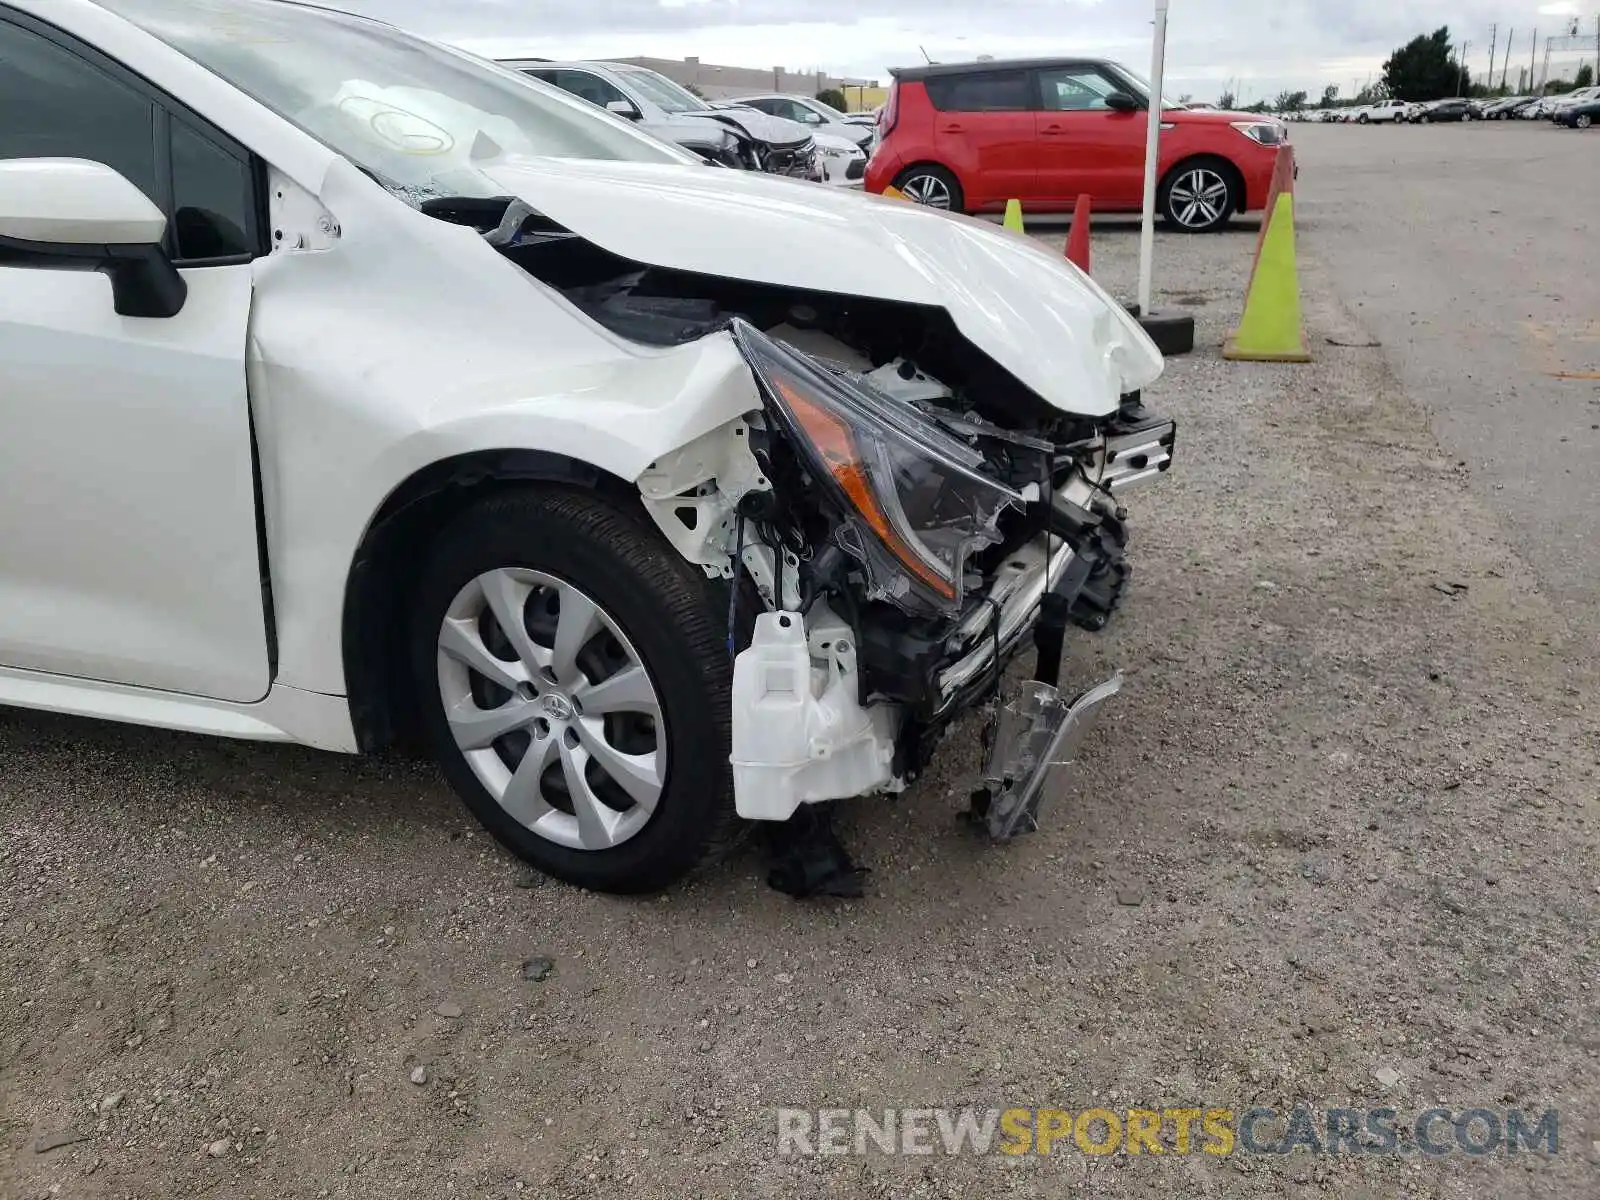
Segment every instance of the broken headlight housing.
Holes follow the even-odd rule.
[[[743,320],[734,320],[731,333],[759,382],[767,407],[838,520],[835,536],[838,545],[859,562],[867,578],[868,594],[914,613],[955,613],[963,606],[966,561],[974,551],[1001,541],[996,522],[1007,508],[1025,505],[1024,496],[979,472],[983,456],[943,431],[916,410],[878,390],[860,375],[819,361],[773,339]]]

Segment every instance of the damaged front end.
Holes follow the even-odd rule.
[[[959,411],[947,390],[902,359],[864,373],[811,356],[736,319],[731,332],[758,379],[767,408],[747,440],[772,490],[744,500],[735,512],[735,540],[771,611],[758,619],[752,644],[736,658],[733,761],[740,814],[768,820],[787,820],[800,805],[868,792],[900,790],[926,766],[955,717],[978,705],[989,707],[985,785],[974,794],[974,812],[998,840],[1034,829],[1046,778],[1081,738],[1100,703],[1120,689],[1120,675],[1072,700],[1056,692],[1066,629],[1103,629],[1121,599],[1127,577],[1125,529],[1113,489],[1157,474],[1170,464],[1175,428],[1131,403],[1102,429],[1077,429],[1069,442],[1004,429],[974,411]],[[1039,654],[1034,678],[1014,702],[1001,699],[1001,674],[1032,633]]]
[[[734,661],[731,756],[738,812],[745,818],[783,823],[811,804],[903,789],[925,769],[956,718],[978,707],[986,711],[984,777],[974,794],[974,816],[999,840],[1033,829],[1051,770],[1068,757],[1099,707],[1121,687],[1119,675],[1074,697],[1057,691],[1065,633],[1103,629],[1122,601],[1129,574],[1123,494],[1170,467],[1176,426],[1142,408],[1138,393],[1085,396],[1087,414],[1041,396],[962,333],[943,309],[928,305],[787,287],[651,265],[602,248],[517,201],[450,201],[424,206],[433,215],[475,225],[496,248],[595,322],[638,344],[676,346],[707,338],[729,338],[749,366],[760,401],[747,414],[657,458],[635,481],[647,512],[681,555],[726,587],[728,650]],[[1038,649],[1033,678],[1009,696],[1001,685],[1007,666],[1029,643]],[[1114,319],[1096,316],[1098,349],[1109,364],[1120,360]]]

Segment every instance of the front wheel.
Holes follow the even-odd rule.
[[[1166,221],[1183,233],[1207,233],[1219,230],[1230,220],[1236,205],[1233,191],[1220,166],[1207,162],[1193,162],[1177,167],[1161,189],[1160,198],[1162,211]]]
[[[593,493],[518,489],[490,497],[468,509],[441,532],[422,565],[410,636],[410,679],[442,770],[469,809],[507,849],[550,875],[587,888],[621,894],[658,890],[684,875],[732,830],[733,812],[729,766],[731,666],[705,583],[640,517]]]
[[[1575,126],[1580,129],[1587,129],[1591,127],[1593,123],[1593,119],[1590,114],[1584,113],[1577,116],[1574,122]]]
[[[930,164],[923,164],[908,169],[896,179],[895,186],[911,200],[928,207],[960,213],[964,211],[962,190],[954,175],[944,168]]]

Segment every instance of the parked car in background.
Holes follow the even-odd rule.
[[[1552,119],[1556,124],[1581,129],[1591,128],[1600,117],[1600,96],[1586,101],[1560,106],[1554,113]]]
[[[1484,119],[1491,120],[1506,120],[1511,118],[1517,110],[1523,106],[1532,102],[1533,97],[1519,96],[1513,96],[1499,99],[1484,106],[1481,114]]]
[[[1557,104],[1557,97],[1541,97],[1519,110],[1516,115],[1519,119],[1532,120],[1549,119],[1553,114]]]
[[[1407,102],[1399,100],[1386,100],[1359,110],[1356,120],[1359,124],[1382,123],[1398,123],[1410,106]]]
[[[814,98],[780,93],[768,93],[735,98],[735,103],[757,109],[770,115],[787,119],[811,128],[814,133],[826,133],[848,139],[864,148],[872,139],[872,122],[852,121],[849,116]]]
[[[1475,112],[1470,101],[1465,98],[1452,98],[1431,103],[1422,113],[1419,119],[1421,123],[1463,122],[1474,118]]]
[[[1034,211],[1069,211],[1080,194],[1088,194],[1100,211],[1137,211],[1142,204],[1148,85],[1130,70],[1107,60],[1075,58],[977,62],[896,69],[880,122],[881,141],[867,167],[867,191],[880,192],[891,184],[921,203],[968,213],[1000,210],[1012,198]],[[1165,130],[1160,141],[1158,204],[1166,220],[1180,231],[1205,232],[1223,228],[1234,213],[1259,209],[1265,204],[1279,144],[1289,136],[1282,121],[1248,114],[1184,109],[1162,102]]]
[[[685,148],[718,165],[765,172],[821,182],[824,177],[812,135],[803,126],[751,110],[740,112],[720,111],[659,73],[638,66],[601,62],[559,62],[511,59],[499,64],[556,87],[637,124],[644,131]]]
[[[1549,116],[1554,120],[1560,120],[1561,115],[1566,109],[1580,107],[1600,98],[1600,86],[1592,86],[1578,89],[1552,98]]]
[[[871,130],[863,140],[845,134],[841,126],[838,130],[819,127],[811,134],[815,149],[815,159],[820,181],[839,186],[861,187],[869,150],[860,143],[864,140],[870,144]],[[720,112],[733,113],[742,119],[766,117],[772,120],[788,120],[763,114],[761,110],[735,101],[709,101],[711,108]]]

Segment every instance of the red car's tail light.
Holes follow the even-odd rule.
[[[899,84],[897,80],[891,83],[887,97],[878,115],[878,128],[880,139],[887,137],[892,130],[897,120],[898,108]]]

